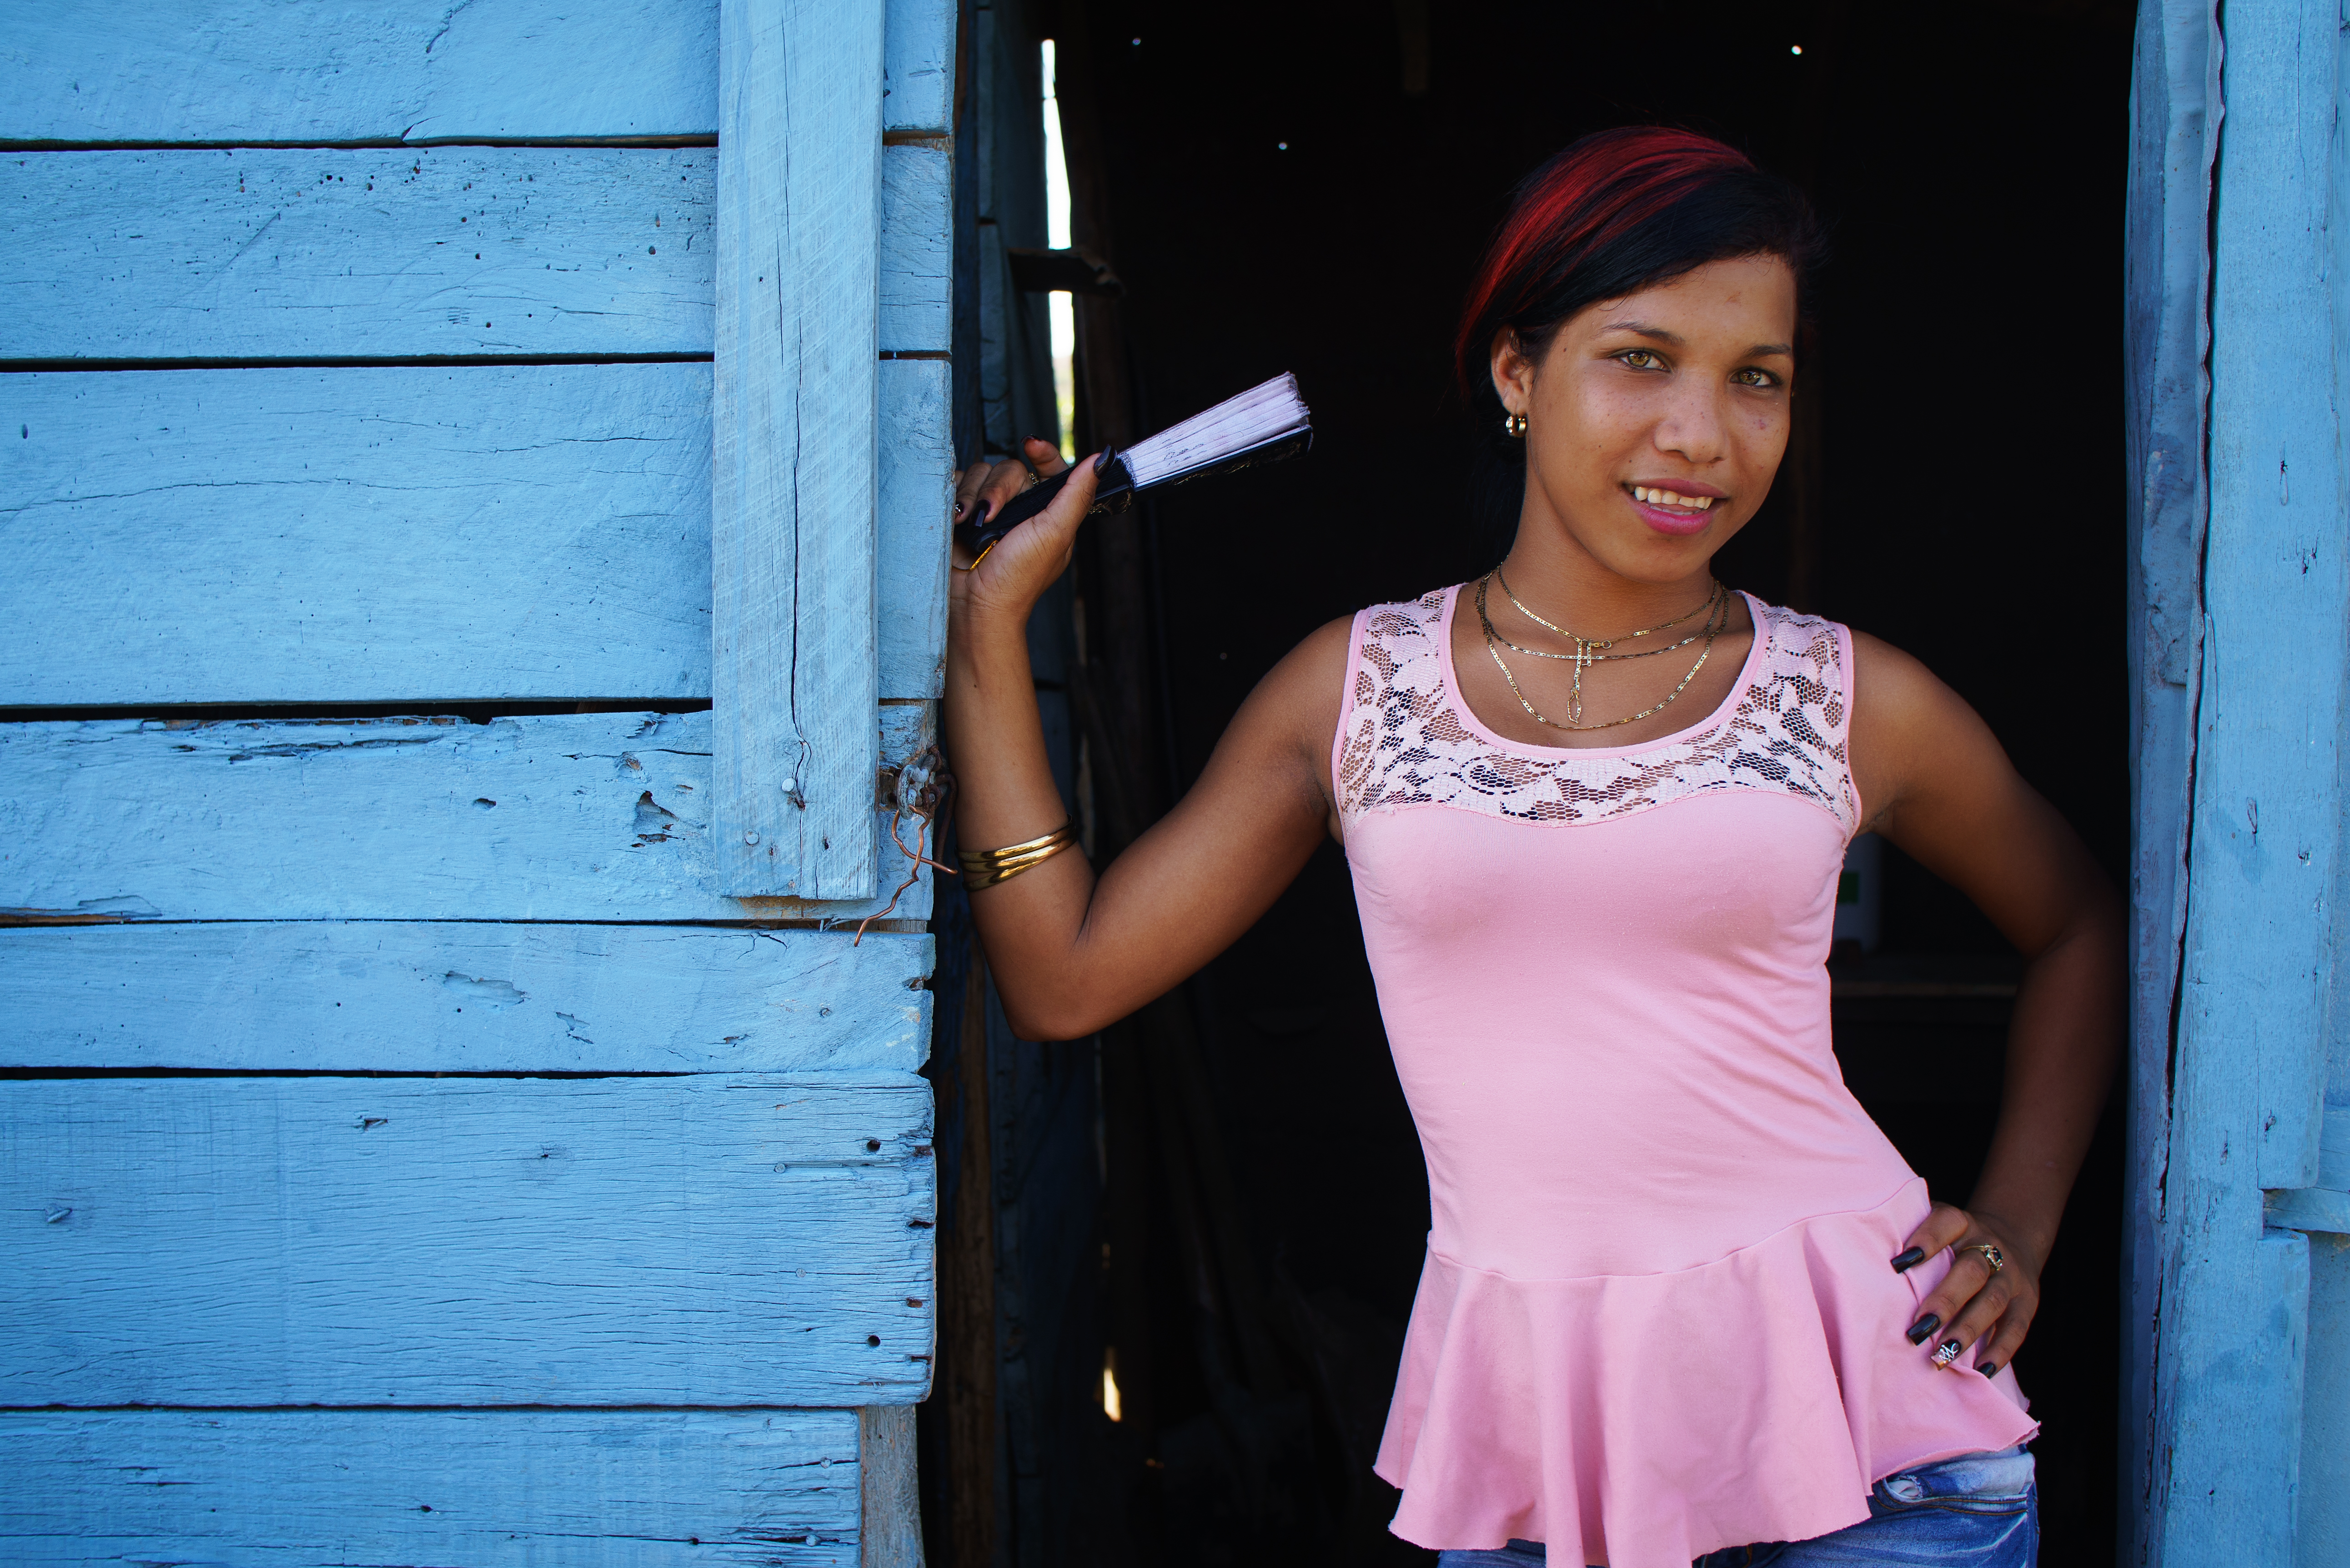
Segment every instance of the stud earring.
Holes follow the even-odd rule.
[[[1505,434],[1513,438],[1523,438],[1527,431],[1528,422],[1524,415],[1518,413],[1510,413],[1505,416],[1504,424]]]

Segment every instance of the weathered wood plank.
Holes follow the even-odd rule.
[[[872,840],[863,830],[876,760],[867,715],[879,699],[874,605],[883,8],[855,0],[721,0],[721,146],[716,226],[718,258],[713,433],[712,696],[716,749],[713,819],[722,887],[734,895],[858,900],[873,895],[877,878]]]
[[[429,1072],[913,1071],[928,1053],[930,937],[874,932],[852,946],[848,933],[667,927],[364,920],[0,929],[0,1066]]]
[[[922,1534],[917,1466],[917,1426],[914,1407],[902,1406],[866,1406],[858,1411],[859,1430],[858,1452],[862,1498],[858,1568],[923,1568]]]
[[[883,407],[877,597],[881,690],[887,697],[938,698],[943,694],[951,512],[955,478],[951,428],[950,367],[944,360],[890,360],[880,367]]]
[[[712,149],[441,148],[39,152],[0,160],[0,223],[16,307],[0,316],[0,358],[229,358],[455,355],[707,354],[712,348],[714,273],[710,228],[716,155]]]
[[[0,578],[0,705],[570,698],[677,700],[708,695],[709,367],[696,363],[520,368],[294,369],[36,374],[0,377],[0,423],[19,426],[19,439],[0,441],[0,542],[12,566]]]
[[[0,317],[0,359],[250,358],[711,353],[716,265],[710,231],[717,156],[712,149],[463,148],[53,151],[0,160],[0,230],[20,308]],[[883,151],[880,348],[888,351],[943,351],[948,346],[951,152],[918,143]]]
[[[504,718],[484,725],[442,719],[198,723],[119,720],[0,724],[0,919],[31,919],[750,920],[817,915],[855,919],[877,909],[909,867],[868,795],[860,830],[881,844],[891,879],[879,898],[845,906],[727,898],[709,844],[710,714],[608,713]],[[922,749],[932,734],[927,704],[881,708],[882,755],[894,762]],[[931,907],[928,873],[901,899],[892,918],[923,919]]]
[[[589,367],[140,371],[0,376],[0,426],[18,424],[21,438],[0,445],[0,706],[709,697],[711,369],[702,364]],[[934,697],[944,613],[939,473],[952,463],[944,440],[944,369],[935,361],[892,361],[881,376],[881,623],[878,630],[881,697]]]
[[[363,5],[213,0],[127,7],[91,0],[12,6],[0,73],[0,137],[71,141],[287,141],[710,135],[716,128],[717,7],[707,0],[603,0],[586,26],[577,7],[558,0],[385,0]]]
[[[2264,1221],[2271,1229],[2296,1231],[2318,1235],[2350,1236],[2350,1191],[2318,1187],[2271,1191],[2265,1195]]]
[[[2226,9],[2225,120],[2214,193],[2209,524],[2201,582],[2207,618],[2199,690],[2186,925],[2168,1158],[2161,1190],[2170,1232],[2156,1376],[2153,1564],[2221,1562],[2279,1568],[2291,1565],[2309,1266],[2306,1237],[2263,1229],[2263,1188],[2305,1189],[2317,1175],[2329,969],[2327,903],[2340,826],[2338,732],[2344,719],[2342,629],[2350,602],[2343,550],[2330,335],[2310,326],[2329,318],[2326,151],[2334,113],[2337,7],[2326,0]],[[2327,650],[2278,663],[2279,647]]]
[[[2215,8],[2189,0],[2152,0],[2137,11],[2124,264],[2127,491],[2128,632],[2132,864],[2130,875],[2132,976],[2125,1248],[2126,1282],[2122,1349],[2122,1562],[2149,1562],[2155,1469],[2162,1456],[2153,1430],[2158,1323],[2171,1282],[2163,1181],[2169,1152],[2172,1029],[2178,986],[2203,618],[2200,593],[2205,522],[2210,197],[2221,117],[2217,63],[2222,53]]]
[[[885,60],[886,80],[885,125],[888,130],[948,134],[951,128],[957,12],[954,0],[889,0],[886,22]]]
[[[2319,1169],[2311,1187],[2267,1192],[2264,1220],[2271,1228],[2292,1229],[2341,1238],[2350,1236],[2350,1105],[2328,1105],[2324,1115]],[[2340,1347],[2346,1361],[2350,1361],[2350,1343]],[[2350,1528],[2350,1518],[2345,1518],[2345,1528]]]
[[[946,352],[951,346],[952,242],[951,210],[953,154],[948,147],[909,144],[888,147],[884,155],[880,240],[879,303],[879,348],[885,352]]]
[[[2304,1417],[2300,1466],[2295,1568],[2334,1568],[2350,1560],[2350,1234],[2335,1233],[2310,1238],[2310,1297],[2303,1393]]]
[[[2163,1371],[2178,1389],[2168,1464],[2158,1468],[2152,1504],[2161,1551],[2153,1560],[2180,1568],[2218,1563],[2293,1568],[2294,1478],[2301,1445],[2301,1407],[2306,1342],[2310,1237],[2281,1230],[2220,1257],[2208,1251],[2184,1260],[2175,1281],[2176,1303],[2189,1320],[2165,1336]]]
[[[585,1568],[664,1568],[680,1564],[858,1568],[860,1466],[857,1414],[843,1409],[427,1411],[327,1409],[286,1411],[21,1411],[0,1413],[0,1474],[8,1477],[9,1508],[0,1511],[0,1557],[26,1568],[135,1563],[233,1563],[251,1568],[310,1568],[318,1563],[465,1563],[471,1568],[530,1568],[551,1562]]]
[[[2349,711],[2342,628],[2350,622],[2350,564],[2341,508],[2350,490],[2338,455],[2334,336],[2307,329],[2334,314],[2328,286],[2328,132],[2334,116],[2336,6],[2303,0],[2230,26],[2230,111],[2218,191],[2212,364],[2210,533],[2204,568],[2212,679],[2203,691],[2206,742],[2199,751],[2198,850],[2220,852],[2231,864],[2202,893],[2207,916],[2226,920],[2230,967],[2251,984],[2237,996],[2236,1040],[2250,1045],[2259,1081],[2257,1138],[2259,1186],[2308,1186],[2317,1179],[2326,1055],[2333,869],[2342,822],[2341,731]],[[2282,645],[2328,649],[2328,656],[2293,660],[2289,679],[2276,679],[2261,655]]]
[[[308,1076],[28,1080],[0,1085],[0,1404],[219,1406],[321,1404],[861,1405],[918,1401],[929,1382],[933,1201],[929,1085],[910,1074],[851,1082],[822,1075],[541,1079]]]

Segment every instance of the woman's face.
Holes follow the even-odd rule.
[[[1766,495],[1788,441],[1795,312],[1794,277],[1783,259],[1762,256],[1712,262],[1650,289],[1585,308],[1560,327],[1538,359],[1530,359],[1506,332],[1492,355],[1492,374],[1504,408],[1526,417],[1527,487],[1520,530],[1556,531],[1601,566],[1635,581],[1665,584],[1692,576],[1753,515]]]

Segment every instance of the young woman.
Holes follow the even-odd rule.
[[[1267,675],[1233,720],[1195,789],[1098,877],[1055,836],[1066,815],[1048,772],[1023,632],[1032,605],[1064,568],[1093,491],[1091,466],[953,583],[945,717],[962,844],[984,849],[971,907],[1010,1022],[1031,1039],[1086,1035],[1175,986],[1252,925],[1328,833],[1345,845],[1392,1049],[1427,1157],[1434,1223],[1378,1471],[1404,1493],[1393,1530],[1454,1564],[2030,1564],[2037,1547],[2030,1417],[2011,1366],[2116,1054],[2123,926],[2116,898],[2064,822],[2017,774],[1981,720],[1929,670],[1885,641],[1721,587],[1709,563],[1762,504],[1787,443],[1801,279],[1818,247],[1801,196],[1728,147],[1686,132],[1635,128],[1578,141],[1526,181],[1480,270],[1457,345],[1464,392],[1505,463],[1515,542],[1487,576],[1323,627]],[[1966,1208],[1935,1200],[1845,1087],[1830,1045],[1827,955],[1845,846],[1877,831],[1970,895],[2026,957],[1993,1147]],[[1916,483],[1928,484],[1978,389],[1887,348],[1874,395],[1917,400]],[[965,474],[956,515],[981,516],[1033,479],[1014,462]]]

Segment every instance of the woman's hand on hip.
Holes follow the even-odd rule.
[[[1920,1303],[1920,1314],[1908,1334],[1940,1366],[1954,1367],[1968,1345],[1978,1345],[1973,1368],[1988,1377],[2008,1364],[2026,1336],[2040,1301],[2041,1258],[2028,1254],[2015,1230],[1995,1216],[1937,1202],[1892,1262],[1897,1272],[1905,1272],[1946,1249],[1957,1249],[1949,1273]]]
[[[1016,525],[974,563],[959,539],[954,545],[950,586],[950,619],[960,621],[968,611],[1009,615],[1024,625],[1029,610],[1066,569],[1072,556],[1076,530],[1090,509],[1097,483],[1092,462],[1083,462],[1044,512]],[[1060,474],[1069,467],[1056,448],[1040,439],[1025,441],[1025,458],[972,464],[958,481],[951,522],[979,525],[1038,480]]]

